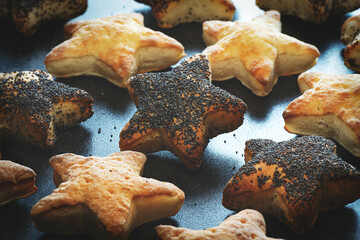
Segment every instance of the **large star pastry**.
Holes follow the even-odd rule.
[[[347,149],[355,156],[360,157],[360,74],[329,74],[314,72],[307,72],[300,75],[298,79],[300,90],[303,94],[294,100],[288,105],[283,114],[285,122],[285,129],[290,132],[303,135],[320,135],[334,139]]]
[[[265,96],[269,94],[274,86],[277,82],[279,76],[285,76],[300,73],[310,68],[315,65],[320,54],[316,47],[289,36],[281,33],[281,29],[280,14],[276,11],[269,11],[262,15],[254,18],[248,22],[212,21],[207,21],[203,23],[203,39],[208,47],[202,52],[208,56],[212,68],[213,76],[213,80],[226,80],[236,77],[255,94],[259,96]]]
[[[140,74],[131,78],[128,88],[129,93],[137,106],[136,112],[120,133],[120,149],[125,150],[134,150],[146,153],[168,150],[172,152],[190,169],[196,169],[200,166],[203,153],[210,138],[222,133],[236,130],[243,122],[243,116],[247,108],[242,100],[211,84],[211,72],[208,59],[203,55],[198,54],[191,57],[169,72]]]
[[[157,235],[163,240],[195,240],[199,239],[204,240],[247,240],[251,239],[258,240],[275,240],[274,238],[270,238],[265,235],[266,229],[265,221],[263,216],[257,210],[246,209],[235,214],[229,217],[225,220],[218,226],[210,228],[203,230],[193,230],[184,228],[180,228],[167,225],[160,225],[156,227]]]
[[[53,146],[56,139],[55,127],[70,127],[88,119],[93,115],[92,107],[93,99],[88,93],[83,90],[53,81],[52,76],[43,70],[32,70],[30,71],[25,71],[6,73],[0,73],[0,141],[7,140],[17,140],[40,146]]]
[[[53,49],[45,58],[44,63],[48,71],[53,75],[57,77],[67,77],[81,75],[93,75],[103,77],[119,87],[125,87],[129,78],[138,73],[163,69],[176,63],[185,55],[183,46],[176,40],[160,32],[154,31],[148,28],[144,27],[144,19],[142,15],[138,13],[131,13],[90,20],[81,20],[68,23],[64,27],[66,34],[71,37]]]
[[[54,170],[54,182],[57,187],[52,194],[41,199],[31,210],[31,219],[36,227],[41,231],[64,235],[85,234],[93,236],[99,239],[127,239],[133,228],[144,223],[172,216],[178,212],[184,201],[184,193],[173,184],[139,176],[143,171],[146,158],[144,154],[136,152],[125,151],[115,153],[106,157],[85,157],[68,153],[55,156],[50,159],[50,164]]]
[[[338,157],[336,153],[336,145],[330,140],[320,136],[305,136],[278,143],[268,139],[256,139],[247,141],[245,145],[245,162],[227,184],[223,192],[223,205],[227,208],[233,210],[241,210],[247,208],[252,208],[264,213],[274,214],[281,221],[286,224],[295,232],[307,232],[315,223],[319,212],[335,208],[353,202],[360,197],[360,172],[352,166]]]

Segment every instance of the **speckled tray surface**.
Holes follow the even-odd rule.
[[[244,162],[243,154],[245,141],[252,138],[267,138],[277,141],[287,140],[296,136],[285,131],[282,113],[289,103],[300,95],[296,75],[288,77],[281,77],[271,93],[265,97],[256,97],[236,79],[223,82],[213,82],[218,86],[241,98],[248,106],[243,125],[233,132],[220,135],[212,139],[205,151],[201,167],[195,171],[188,170],[174,155],[166,151],[147,155],[148,159],[143,176],[174,183],[185,192],[185,202],[178,214],[173,217],[142,225],[134,230],[129,239],[157,239],[154,227],[159,224],[167,224],[194,229],[202,229],[216,226],[233,213],[222,206],[222,190],[233,174]],[[53,172],[48,163],[49,158],[54,155],[69,152],[87,156],[91,155],[106,156],[119,150],[119,133],[136,109],[126,90],[116,87],[104,79],[95,77],[75,77],[55,80],[86,90],[94,97],[94,114],[92,118],[72,128],[57,132],[58,139],[53,149],[42,149],[27,145],[13,142],[1,142],[2,159],[7,159],[31,167],[37,174],[36,184],[39,189],[35,194],[26,199],[15,201],[0,208],[0,239],[22,240],[39,239],[43,240],[58,239],[92,239],[86,236],[66,237],[43,233],[34,228],[29,218],[30,209],[41,198],[50,194],[55,187],[52,178]],[[28,38],[19,35],[8,21],[1,22],[0,53],[0,72],[8,72],[16,70],[44,69],[43,60],[46,54],[55,46],[64,40],[63,23],[54,23],[43,28],[33,36]],[[340,41],[340,26],[350,14],[333,18],[323,25],[315,25],[290,17],[282,16],[283,32],[299,39],[317,46],[321,53],[318,63],[312,70],[328,73],[353,73],[343,65],[342,52],[344,47]],[[265,215],[267,226],[267,235],[272,237],[290,239],[360,239],[360,200],[351,204],[325,213],[321,213],[314,227],[309,233],[302,235],[295,234],[273,216]],[[130,12],[141,12],[145,18],[145,26],[165,33],[181,42],[185,47],[187,56],[200,52],[206,47],[202,39],[202,28],[200,23],[183,24],[171,29],[159,29],[148,7],[131,0],[89,0],[89,6],[85,14],[75,19],[89,19]],[[262,13],[253,0],[235,0],[237,9],[235,19],[245,21]],[[360,161],[338,145],[339,156],[360,169]]]

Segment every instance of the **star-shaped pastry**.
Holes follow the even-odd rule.
[[[38,190],[35,184],[35,179],[36,175],[34,171],[31,169],[22,165],[15,163],[11,161],[4,160],[0,160],[0,206],[14,200],[25,198],[31,195]]]
[[[360,72],[360,15],[356,15],[349,18],[343,23],[341,30],[341,40],[344,45],[346,45],[346,47],[344,51],[344,62],[347,67],[357,72]]]
[[[138,13],[130,13],[90,20],[85,20],[70,22],[64,26],[65,31],[70,38],[53,49],[45,58],[44,63],[49,73],[57,77],[67,77],[81,75],[93,75],[103,77],[118,86],[125,87],[129,78],[138,73],[163,69],[176,63],[185,55],[183,46],[176,40],[160,32],[154,31],[148,28],[144,27],[144,19],[142,15]]]
[[[57,187],[52,194],[41,199],[31,210],[31,219],[36,227],[41,231],[65,235],[82,234],[90,235],[100,239],[127,239],[133,228],[144,223],[172,216],[178,212],[184,202],[184,193],[173,184],[139,176],[143,170],[146,159],[144,154],[136,152],[125,151],[115,153],[106,157],[85,157],[68,153],[55,156],[50,159],[50,164],[54,170],[54,182]]]
[[[177,156],[190,169],[196,169],[200,166],[203,153],[210,138],[222,133],[236,130],[243,122],[243,115],[247,108],[242,100],[211,84],[211,73],[208,59],[203,55],[198,54],[191,57],[169,72],[139,74],[131,78],[128,88],[129,93],[137,106],[136,112],[120,133],[120,149],[125,150],[133,150],[148,153],[164,150],[169,150]]]
[[[279,76],[290,75],[300,73],[310,68],[315,65],[319,56],[319,52],[315,46],[303,42],[287,35],[281,33],[281,29],[280,14],[276,11],[269,11],[262,15],[254,18],[248,22],[212,21],[207,21],[203,23],[203,39],[208,47],[202,52],[208,56],[211,66],[213,74],[213,80],[226,80],[236,77],[255,94],[259,96],[265,96],[269,94],[273,87],[277,82]]]
[[[93,115],[92,105],[93,99],[88,93],[82,90],[68,86],[64,84],[53,81],[52,76],[46,72],[41,70],[33,70],[29,71],[25,71],[6,73],[0,73],[0,140],[17,140],[40,146],[53,146],[56,138],[54,129],[57,127],[69,127],[84,121]]]
[[[275,240],[274,238],[270,238],[265,235],[266,231],[266,227],[264,217],[257,210],[246,209],[229,217],[225,220],[218,226],[210,228],[203,230],[192,230],[184,228],[180,228],[167,225],[160,225],[156,227],[157,233],[162,240],[194,240],[198,239],[207,240],[247,240],[251,239],[258,240]]]
[[[252,208],[264,213],[274,214],[281,221],[286,224],[295,232],[306,232],[314,225],[320,211],[329,210],[354,201],[360,197],[360,172],[336,155],[336,146],[331,140],[318,136],[305,136],[277,143],[267,139],[247,140],[245,150],[245,164],[237,172],[227,184],[223,193],[223,205],[232,210],[241,210],[247,208]]]
[[[308,72],[300,75],[298,79],[300,90],[303,94],[288,105],[283,114],[285,122],[285,129],[290,132],[303,135],[320,135],[334,139],[356,156],[360,157],[360,74],[345,74],[343,75],[312,72]]]
[[[207,20],[232,20],[234,14],[236,9],[232,1],[230,0],[197,0],[196,3],[192,0],[135,0],[138,2],[150,5],[151,6],[153,15],[157,19],[159,27],[166,28],[171,28],[177,25],[182,23],[195,22],[201,22]]]
[[[87,0],[33,0],[29,1],[23,0],[7,0],[6,6],[0,0],[0,7],[4,7],[4,12],[6,7],[7,9],[6,13],[10,13],[15,25],[19,32],[25,35],[29,36],[34,34],[39,29],[43,26],[50,21],[57,20],[62,20],[66,21],[82,14],[86,11],[87,7]]]

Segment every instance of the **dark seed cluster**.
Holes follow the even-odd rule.
[[[252,160],[244,164],[233,177],[232,185],[236,186],[241,185],[241,179],[252,174],[257,174],[258,185],[260,189],[267,181],[271,181],[273,187],[277,187],[284,186],[286,191],[286,198],[289,203],[295,205],[302,205],[311,202],[316,191],[323,186],[326,181],[337,180],[344,178],[359,177],[360,172],[352,166],[339,158],[336,154],[336,146],[331,140],[318,136],[305,136],[277,143],[271,140],[258,139],[246,141],[246,147],[252,156]],[[264,163],[268,166],[276,165],[276,169],[273,176],[268,176],[262,173],[263,169],[255,167],[260,163]]]

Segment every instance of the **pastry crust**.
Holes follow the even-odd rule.
[[[133,150],[148,153],[164,150],[168,150],[175,154],[190,169],[196,169],[200,167],[203,153],[208,143],[209,139],[223,133],[233,131],[242,125],[244,114],[247,108],[242,100],[211,84],[211,72],[209,62],[206,56],[197,54],[184,61],[170,72],[138,74],[130,79],[128,90],[137,107],[137,111],[129,122],[125,125],[120,134],[120,150]]]
[[[315,65],[320,54],[316,47],[281,33],[281,29],[280,14],[276,11],[269,11],[262,15],[254,18],[248,22],[207,21],[203,23],[203,39],[208,47],[203,52],[209,59],[213,73],[213,80],[227,80],[236,77],[255,94],[259,96],[265,96],[269,94],[273,87],[277,82],[279,76],[290,75],[300,73],[310,68]]]
[[[54,170],[54,182],[57,187],[52,194],[40,200],[31,210],[31,218],[36,228],[42,231],[64,235],[87,234],[100,239],[127,239],[133,228],[144,223],[175,215],[180,209],[184,201],[184,193],[172,184],[138,176],[143,172],[146,156],[142,153],[127,151],[115,153],[106,157],[85,157],[68,153],[54,156],[49,161]]]
[[[210,228],[203,230],[192,230],[184,228],[175,227],[167,225],[160,225],[156,227],[156,231],[159,237],[163,240],[195,240],[199,239],[206,240],[247,240],[251,239],[256,240],[275,240],[274,238],[270,238],[265,235],[266,229],[264,217],[256,210],[247,209],[239,212],[229,217],[225,220],[218,226]]]
[[[279,143],[266,139],[258,139],[248,140],[245,145],[245,163],[232,178],[225,187],[223,194],[223,205],[232,210],[239,210],[247,208],[253,208],[263,213],[269,213],[274,215],[296,232],[305,232],[311,229],[317,219],[319,211],[324,211],[353,202],[360,197],[360,171],[341,159],[336,154],[336,146],[331,140],[318,136],[304,136]]]
[[[334,15],[347,13],[355,10],[360,7],[360,0],[328,0],[324,1],[314,0],[288,0],[284,1],[280,0],[256,0],[256,5],[264,10],[276,10],[285,15],[291,15],[299,18],[303,20],[319,24],[324,22],[330,17]]]
[[[25,71],[6,73],[0,73],[0,140],[17,140],[40,146],[53,146],[55,142],[55,127],[69,127],[77,124],[91,117],[93,113],[92,106],[93,98],[85,91],[75,88],[70,87],[64,84],[53,81],[52,76],[46,72],[41,70],[33,70],[29,71]]]
[[[341,40],[344,45],[347,45],[344,51],[344,62],[347,67],[357,72],[360,72],[360,19],[360,15],[359,15],[348,18],[343,24],[341,30]]]
[[[152,12],[154,16],[158,22],[158,26],[164,28],[171,28],[177,25],[182,23],[197,22],[202,22],[206,20],[232,20],[234,14],[236,9],[232,1],[230,0],[195,0],[197,1],[189,0],[136,0],[136,1],[150,5],[152,8]]]
[[[321,135],[329,138],[334,139],[347,149],[355,156],[360,157],[360,75],[356,74],[346,74],[342,75],[336,74],[329,74],[314,72],[308,72],[300,75],[298,79],[300,90],[303,94],[288,105],[283,114],[285,122],[285,129],[290,132],[303,135]]]
[[[103,77],[119,87],[126,87],[129,78],[133,75],[139,73],[163,69],[176,63],[185,55],[183,46],[176,40],[160,32],[154,31],[148,28],[144,27],[144,19],[142,15],[138,13],[131,13],[90,20],[75,21],[64,25],[65,33],[71,37],[53,49],[45,58],[44,63],[49,73],[57,77],[68,77],[80,75],[93,75]]]
[[[36,175],[34,171],[29,168],[13,162],[5,160],[0,160],[0,206],[5,204],[11,201],[27,197],[33,194],[38,189],[35,185],[35,179]]]

